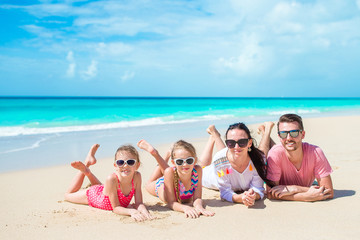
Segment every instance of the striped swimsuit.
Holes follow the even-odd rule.
[[[191,181],[191,185],[190,189],[186,191],[185,188],[184,184],[182,183],[180,179],[179,180],[179,185],[180,199],[183,200],[191,198],[193,196],[194,192],[197,187],[198,181],[198,174],[194,166],[192,173]],[[162,177],[157,180],[156,185],[155,191],[158,197],[158,188],[164,185],[164,177]],[[175,166],[174,169],[175,171]]]

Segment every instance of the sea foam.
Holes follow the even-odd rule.
[[[52,134],[59,133],[74,132],[87,131],[102,130],[109,129],[124,128],[146,126],[162,125],[171,124],[190,123],[194,122],[227,119],[235,116],[227,114],[225,115],[209,115],[201,116],[185,119],[177,119],[173,116],[161,117],[150,118],[141,120],[127,121],[122,121],[118,122],[97,124],[89,125],[67,126],[53,127],[28,127],[24,126],[6,127],[0,127],[0,137],[8,137],[24,135]]]

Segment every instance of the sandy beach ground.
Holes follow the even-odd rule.
[[[207,208],[215,212],[215,217],[201,217],[197,219],[187,219],[183,213],[171,211],[167,208],[156,198],[151,196],[143,189],[144,201],[151,213],[156,216],[156,220],[137,223],[129,217],[116,215],[112,212],[95,209],[88,206],[68,203],[63,200],[63,195],[76,172],[70,165],[4,173],[0,174],[0,187],[1,191],[0,206],[0,239],[186,239],[251,239],[359,239],[360,233],[359,225],[360,215],[359,199],[360,183],[358,179],[360,172],[360,116],[342,116],[338,117],[314,118],[303,120],[306,132],[305,141],[320,146],[325,153],[334,171],[332,175],[335,192],[334,199],[326,201],[312,203],[265,200],[257,201],[254,207],[248,208],[240,204],[234,204],[221,201],[217,191],[203,189],[203,198]],[[98,159],[98,163],[91,168],[102,182],[113,170],[111,158]],[[143,185],[149,177],[155,165],[155,160],[147,153],[140,151],[142,165],[139,169],[142,175]],[[200,156],[207,139],[186,139],[194,144]],[[163,154],[172,145],[170,143],[155,147]],[[256,132],[257,124],[251,126],[254,132],[253,137],[260,139]],[[277,142],[276,130],[273,129],[273,139]]]

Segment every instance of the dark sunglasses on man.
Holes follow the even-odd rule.
[[[294,138],[298,137],[299,135],[300,132],[301,134],[302,130],[298,130],[300,129],[296,130],[284,131],[279,131],[278,133],[279,137],[283,139],[287,138],[287,137],[289,133],[291,137]]]

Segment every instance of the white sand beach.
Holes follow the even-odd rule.
[[[315,203],[278,201],[268,199],[257,201],[254,207],[248,208],[241,204],[234,204],[221,201],[218,192],[204,188],[203,197],[206,207],[215,212],[215,217],[201,217],[197,219],[187,219],[183,213],[171,211],[156,198],[147,193],[143,188],[144,201],[151,213],[158,218],[154,220],[138,223],[129,217],[116,215],[111,212],[92,208],[88,206],[69,203],[63,200],[63,195],[76,172],[70,165],[4,173],[0,174],[0,187],[1,191],[0,206],[0,239],[151,239],[282,239],[359,239],[360,233],[359,225],[360,208],[357,204],[359,200],[360,182],[356,180],[360,173],[360,150],[358,142],[360,138],[360,116],[340,116],[336,117],[314,118],[304,120],[306,135],[304,141],[320,146],[327,157],[334,171],[332,177],[335,193],[334,199]],[[102,182],[113,171],[112,158],[98,159],[97,165],[90,167]],[[142,165],[139,169],[142,175],[143,186],[157,163],[147,152],[140,150]],[[194,144],[200,156],[207,139],[186,139]],[[163,153],[170,148],[170,143],[155,147]],[[255,138],[259,139],[256,130],[258,123],[251,126]],[[278,142],[275,127],[272,133],[273,139]]]

